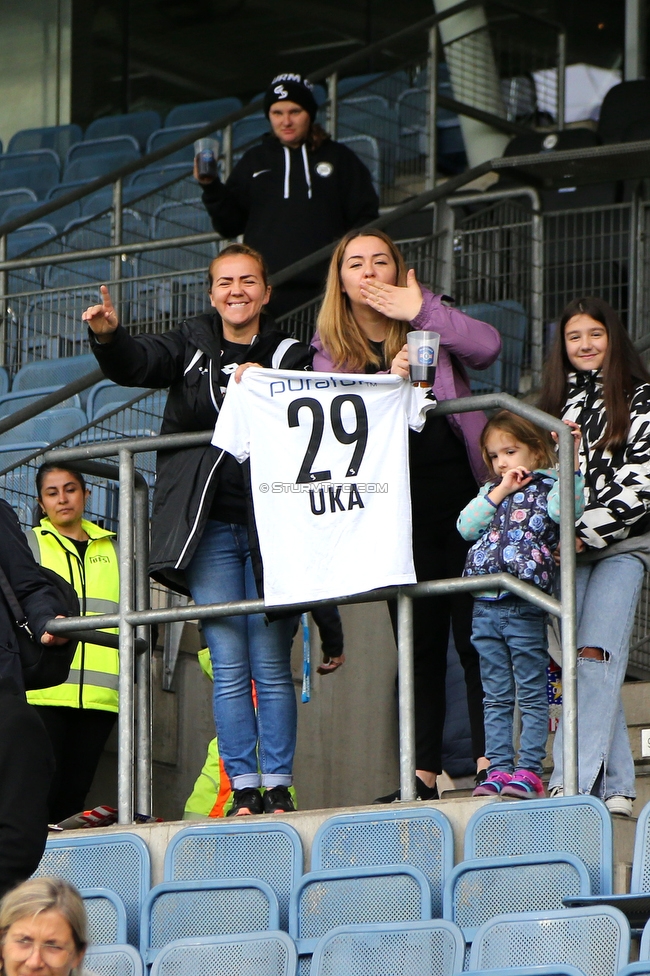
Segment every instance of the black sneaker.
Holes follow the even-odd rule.
[[[275,787],[267,789],[263,796],[263,809],[264,813],[269,814],[291,812],[295,810],[293,800],[288,787],[280,785]]]
[[[439,796],[438,792],[437,785],[431,788],[427,787],[421,779],[416,776],[416,793],[417,799],[424,800],[438,800]],[[398,789],[392,793],[382,797],[377,798],[371,802],[375,804],[387,804],[400,801],[401,796],[400,789]]]
[[[226,816],[231,817],[250,815],[260,815],[264,813],[264,808],[260,791],[256,788],[246,788],[241,790],[233,789],[233,804]]]

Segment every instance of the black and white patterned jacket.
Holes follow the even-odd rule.
[[[605,432],[606,420],[601,371],[585,371],[569,373],[569,391],[562,417],[576,422],[581,427],[580,466],[585,476],[585,509],[583,517],[576,524],[577,535],[591,548],[600,549],[626,538],[640,529],[639,520],[650,511],[650,384],[645,383],[638,386],[630,404],[630,427],[626,445],[613,453],[609,450],[596,447]]]

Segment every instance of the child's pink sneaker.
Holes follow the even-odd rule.
[[[545,794],[544,785],[538,775],[531,771],[523,769],[515,771],[509,782],[501,791],[501,795],[516,797],[522,799],[544,798]]]
[[[486,779],[473,790],[472,796],[476,797],[485,796],[496,796],[502,793],[503,789],[511,782],[513,774],[506,771],[497,769],[489,772]]]

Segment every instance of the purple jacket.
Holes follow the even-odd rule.
[[[410,324],[413,329],[435,331],[441,335],[438,364],[433,390],[438,401],[471,396],[469,382],[465,368],[485,369],[497,359],[501,349],[501,336],[493,326],[470,317],[459,310],[441,303],[442,297],[422,287],[423,303],[418,315]],[[485,415],[479,411],[447,416],[452,429],[465,443],[473,473],[478,483],[483,483],[487,476],[479,446],[479,438],[486,421]],[[323,348],[317,332],[310,343],[316,350],[313,362],[313,369],[321,372],[345,372],[340,368],[335,370],[330,356]]]

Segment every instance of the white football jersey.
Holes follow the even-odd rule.
[[[264,597],[268,606],[314,601],[363,592],[374,588],[415,582],[412,545],[408,452],[408,427],[421,431],[427,410],[436,405],[424,390],[397,376],[317,373],[249,368],[238,385],[231,381],[214,432],[212,443],[242,461],[250,456],[252,496],[264,570]]]

